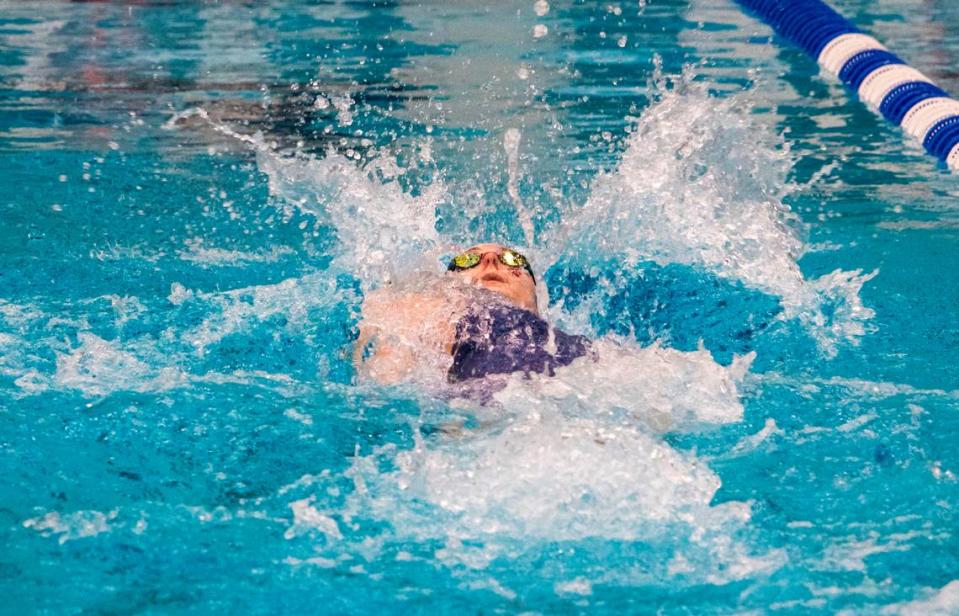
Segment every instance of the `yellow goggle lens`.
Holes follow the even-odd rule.
[[[501,262],[510,267],[523,267],[527,265],[527,261],[524,256],[511,250],[505,250],[499,257]]]
[[[480,255],[470,252],[466,252],[458,255],[453,258],[453,263],[457,268],[466,269],[473,267],[478,264],[481,258]]]

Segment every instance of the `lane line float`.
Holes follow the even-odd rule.
[[[909,66],[874,38],[863,32],[821,0],[735,0],[741,5],[758,16],[780,35],[800,47],[826,71],[837,77],[859,96],[866,105],[900,127],[909,135],[920,141],[925,149],[952,169],[959,169],[959,103],[921,72]]]

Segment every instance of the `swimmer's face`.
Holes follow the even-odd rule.
[[[528,271],[523,267],[512,267],[501,262],[499,257],[507,247],[497,244],[488,243],[474,246],[465,251],[481,256],[477,265],[468,269],[459,270],[454,273],[464,278],[472,284],[484,287],[500,294],[517,306],[538,313],[534,280]]]

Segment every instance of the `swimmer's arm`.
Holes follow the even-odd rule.
[[[383,384],[391,384],[403,379],[411,370],[414,359],[412,350],[403,345],[391,344],[385,332],[396,326],[396,313],[391,310],[391,305],[395,305],[395,298],[382,290],[373,292],[364,300],[358,338],[355,343],[353,351],[353,362],[358,374],[371,378]]]
[[[377,334],[377,328],[360,326],[360,333],[353,351],[353,361],[358,373],[364,376],[369,377],[382,384],[392,384],[402,380],[411,372],[415,359],[412,350],[404,346],[392,345],[384,341]]]
[[[411,375],[418,361],[422,361],[423,355],[440,348],[449,355],[452,349],[454,329],[450,322],[451,303],[431,294],[421,293],[397,294],[387,289],[380,289],[369,294],[363,304],[358,338],[353,349],[354,365],[360,375],[370,377],[383,384],[395,383]]]
[[[394,383],[410,376],[420,362],[435,362],[436,352],[452,355],[456,316],[464,309],[462,298],[453,298],[441,292],[397,293],[390,289],[379,289],[368,295],[363,304],[359,336],[353,349],[353,361],[359,375],[370,377],[381,383]]]
[[[452,354],[456,320],[465,308],[465,299],[441,291],[431,292],[397,293],[389,288],[372,291],[363,302],[359,336],[353,349],[353,362],[359,374],[370,377],[382,383],[394,383],[411,375],[418,362],[426,361],[438,351],[447,355]]]

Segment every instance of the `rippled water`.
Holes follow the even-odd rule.
[[[954,613],[959,607],[957,516],[959,422],[956,179],[767,29],[729,2],[680,1],[533,3],[118,3],[0,2],[0,152],[6,189],[0,198],[0,533],[0,587],[13,613],[322,612],[745,612]],[[442,275],[442,262],[456,247],[490,239],[524,247],[549,295],[549,320],[598,340],[596,359],[580,359],[551,378],[512,376],[488,406],[453,398],[426,378],[390,389],[356,381],[350,358],[363,295],[382,284],[415,285]],[[844,0],[833,5],[951,92],[959,92],[959,9],[946,1]]]

